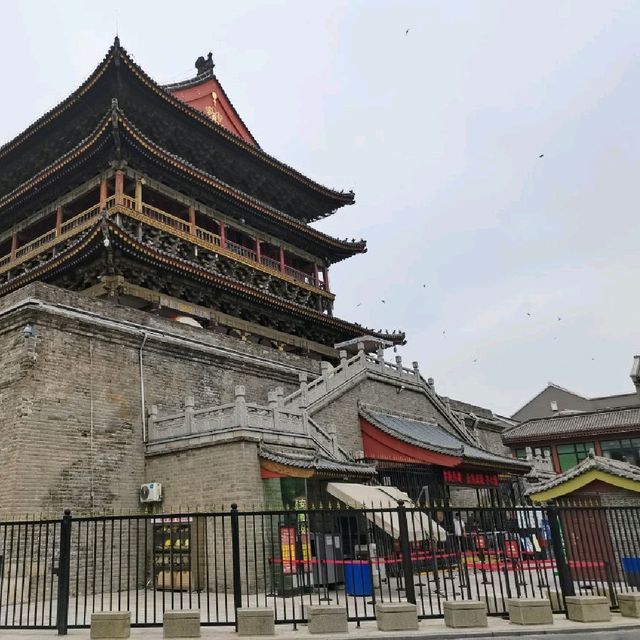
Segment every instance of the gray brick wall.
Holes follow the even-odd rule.
[[[139,357],[143,326],[153,330],[142,351],[146,407],[157,404],[163,412],[180,406],[186,396],[195,396],[196,407],[232,401],[235,384],[245,385],[248,401],[266,403],[267,391],[282,385],[287,393],[296,387],[299,370],[317,371],[317,362],[211,332],[178,324],[144,313],[37,283],[0,300],[0,347],[3,353],[0,386],[0,462],[4,479],[0,515],[45,513],[59,515],[65,507],[77,513],[139,510],[138,491],[140,483],[157,478],[146,470],[142,431]],[[201,459],[199,469],[191,468],[190,479],[202,478],[201,468],[212,469],[206,502],[239,500],[256,503],[261,500],[255,444],[250,443],[214,453],[212,448],[193,454]],[[225,491],[213,472],[228,467],[243,471]],[[19,306],[22,302],[36,297],[45,304],[59,305],[54,309]],[[80,318],[60,314],[70,307],[91,313]],[[38,335],[34,338],[24,338],[22,328],[30,322]],[[194,501],[192,492],[187,502],[186,483],[178,505]]]

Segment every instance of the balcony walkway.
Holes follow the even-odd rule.
[[[226,239],[212,232],[197,226],[155,207],[125,195],[118,204],[116,196],[111,196],[103,203],[98,203],[79,213],[59,226],[32,240],[0,258],[0,274],[13,269],[31,258],[82,232],[97,222],[102,215],[103,208],[107,210],[109,216],[120,213],[154,227],[177,235],[190,242],[281,278],[333,297],[325,289],[324,283],[313,276],[266,256],[258,256],[254,250]]]

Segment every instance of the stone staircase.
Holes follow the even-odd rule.
[[[381,379],[425,394],[447,419],[455,430],[471,443],[475,441],[463,422],[435,392],[432,378],[425,382],[420,374],[418,363],[413,361],[411,368],[403,367],[401,356],[396,356],[395,363],[385,362],[381,348],[375,356],[366,354],[363,344],[359,344],[357,353],[348,359],[346,351],[339,351],[340,363],[335,367],[326,361],[321,363],[322,374],[309,382],[307,373],[299,373],[300,387],[285,397],[283,387],[278,387],[268,393],[266,405],[245,402],[245,387],[236,386],[234,403],[195,409],[193,397],[185,398],[184,411],[161,416],[157,406],[152,406],[148,420],[148,438],[147,447],[149,451],[168,448],[181,448],[206,442],[223,442],[230,438],[244,437],[266,443],[311,448],[334,459],[351,460],[350,454],[337,444],[337,435],[326,430],[311,417],[315,412],[368,377]]]
[[[427,395],[432,402],[447,418],[453,427],[470,442],[475,442],[475,438],[466,427],[463,420],[452,411],[448,401],[443,400],[435,393],[433,379],[425,380],[420,373],[418,362],[414,361],[411,368],[403,367],[401,356],[395,356],[395,363],[385,361],[383,349],[379,349],[375,356],[367,354],[364,349],[364,345],[360,343],[356,354],[348,359],[346,351],[339,351],[340,363],[335,367],[325,360],[321,364],[322,374],[309,382],[307,373],[299,374],[300,385],[298,389],[281,399],[283,408],[304,410],[310,415],[339,395],[343,393],[369,375],[386,378],[396,384],[409,385]]]

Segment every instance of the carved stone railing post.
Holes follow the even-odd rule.
[[[185,398],[184,425],[186,434],[191,434],[193,431],[193,424],[194,408],[195,404],[194,397],[190,396]]]
[[[419,364],[417,361],[413,361],[412,365],[414,373],[416,380],[420,380],[420,377]]]
[[[308,405],[308,374],[303,372],[299,374],[299,378],[301,394],[300,406],[302,408],[306,408]]]
[[[280,424],[280,414],[278,404],[278,395],[276,390],[268,392],[268,407],[272,417],[273,425],[274,430],[279,430]]]
[[[435,382],[433,377],[429,377],[427,381],[428,384],[432,391],[435,393]]]
[[[246,397],[245,399],[246,391],[245,386],[241,385],[237,385],[235,388],[235,399],[234,416],[236,424],[241,427],[248,427],[248,414],[246,404]]]
[[[357,345],[359,361],[362,367],[366,367],[366,357],[365,346],[363,342],[359,342]]]
[[[340,350],[339,353],[340,363],[340,365],[345,371],[346,369],[347,358],[347,354],[346,350]]]
[[[379,347],[376,352],[378,367],[379,365],[380,369],[384,369],[385,362],[384,361],[384,349],[381,347]]]
[[[321,375],[325,378],[327,378],[331,369],[332,368],[330,363],[326,361],[322,361],[320,367],[321,365]]]
[[[276,387],[275,392],[277,397],[278,407],[281,411],[283,409],[284,399],[284,391],[283,387],[279,386],[280,387]]]
[[[402,358],[400,355],[396,355],[395,359],[396,365],[396,369],[399,375],[401,376],[403,372],[402,362]]]

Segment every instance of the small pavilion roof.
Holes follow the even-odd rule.
[[[591,451],[589,456],[572,468],[552,478],[529,487],[526,492],[534,501],[540,502],[557,498],[570,493],[596,480],[600,480],[624,489],[640,493],[640,467],[629,463],[595,455]]]

